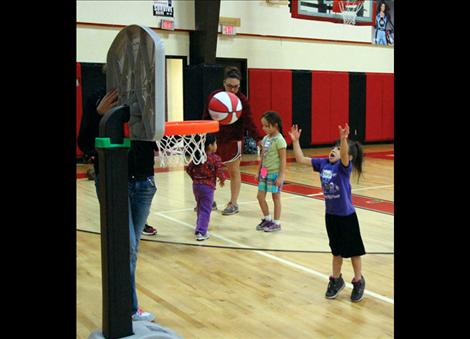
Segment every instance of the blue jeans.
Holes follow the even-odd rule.
[[[130,242],[130,267],[132,299],[132,315],[138,310],[138,302],[135,284],[135,275],[139,242],[149,214],[152,201],[157,190],[153,175],[144,180],[130,180],[128,183],[128,198],[129,220]],[[99,183],[98,176],[96,176],[95,181],[96,193],[99,198],[98,191]]]
[[[150,209],[153,198],[157,190],[154,179],[154,176],[151,176],[146,179],[137,181],[131,179],[128,184],[129,221],[130,239],[130,264],[132,299],[132,315],[138,310],[138,302],[135,284],[135,276],[139,243]]]

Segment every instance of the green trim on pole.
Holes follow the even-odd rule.
[[[104,138],[96,138],[95,141],[95,148],[121,148],[125,147],[126,148],[130,148],[130,139],[128,138],[124,138],[124,143],[122,144],[112,144],[110,140],[110,138],[106,137]]]

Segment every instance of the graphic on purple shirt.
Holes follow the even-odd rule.
[[[319,172],[326,206],[326,213],[334,215],[345,216],[350,215],[355,212],[352,202],[352,197],[350,179],[352,171],[352,165],[351,161],[346,168],[339,160],[334,163],[330,163],[328,159],[322,158],[312,158],[311,163],[314,171]]]

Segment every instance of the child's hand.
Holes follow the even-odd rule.
[[[275,183],[274,181],[275,186],[279,187],[283,184],[284,180],[284,177],[282,176],[278,176],[275,181]]]
[[[300,137],[302,130],[300,129],[299,131],[298,124],[297,126],[296,124],[292,126],[290,131],[288,131],[288,133],[290,136],[292,140],[292,141],[296,141],[300,139]]]
[[[346,122],[344,129],[340,126],[342,125],[338,125],[339,130],[340,138],[346,138],[347,140],[350,131],[349,126]]]

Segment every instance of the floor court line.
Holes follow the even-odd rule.
[[[387,185],[377,186],[367,187],[352,189],[352,192],[360,191],[365,190],[370,190],[384,188],[389,188],[394,187],[393,183],[392,185]]]
[[[266,253],[259,251],[253,251],[253,252],[279,262],[283,264],[300,270],[318,277],[324,280],[329,281],[329,276],[321,273],[314,270],[288,260]],[[194,226],[185,222],[179,220],[166,215],[161,212],[154,212],[154,214],[162,217],[184,226],[193,230],[194,230]],[[394,304],[394,299],[389,298],[368,290],[366,289],[364,293],[375,298],[388,303]],[[249,246],[242,244],[222,236],[215,234],[211,231],[211,237],[217,238],[231,244],[244,248],[249,248]],[[349,289],[353,288],[352,284],[344,282]]]

